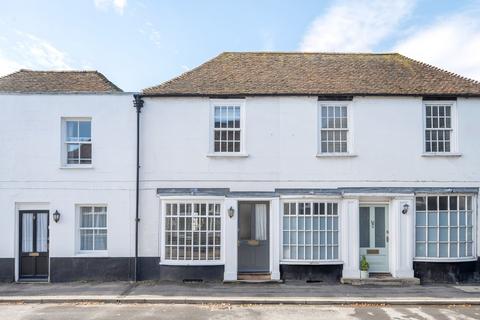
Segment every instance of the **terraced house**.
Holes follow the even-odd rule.
[[[454,282],[474,280],[480,270],[478,240],[478,189],[480,185],[480,150],[477,137],[480,133],[480,83],[395,54],[281,53],[223,53],[189,72],[138,94],[124,93],[97,72],[44,72],[22,71],[0,79],[1,124],[0,211],[2,215],[0,258],[0,273],[3,280],[42,279],[51,281],[137,279],[238,281],[244,279],[271,280],[355,281],[360,278],[360,259],[365,255],[371,276],[387,275],[393,279]]]

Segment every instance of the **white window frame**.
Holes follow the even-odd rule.
[[[342,256],[342,203],[341,199],[336,198],[330,198],[304,197],[300,198],[296,197],[285,197],[280,202],[280,234],[279,236],[280,240],[279,244],[280,256],[280,264],[301,265],[324,265],[343,264]],[[333,203],[337,204],[337,215],[338,219],[337,226],[338,237],[337,250],[337,258],[333,259],[313,259],[313,255],[311,259],[284,259],[283,254],[284,239],[283,238],[284,229],[283,225],[284,211],[284,203],[308,203]],[[311,246],[313,247],[313,233]],[[312,215],[312,217],[316,216],[320,217],[320,215]],[[298,240],[297,242],[297,253],[298,251]],[[326,243],[324,247],[328,247]],[[329,215],[325,215],[326,218]],[[313,210],[312,206],[311,210]]]
[[[75,205],[76,219],[75,230],[76,230],[75,234],[76,242],[76,254],[83,256],[108,256],[109,245],[110,241],[109,222],[109,218],[108,205],[103,203],[97,203],[93,204],[79,204]],[[106,228],[90,228],[93,229],[105,229],[107,232],[107,250],[82,250],[81,247],[81,226],[80,228],[81,222],[81,207],[90,207],[94,208],[97,207],[106,207]]]
[[[210,99],[210,110],[209,133],[209,151],[207,155],[209,157],[248,157],[246,150],[246,142],[245,140],[246,136],[245,132],[246,130],[245,99]],[[215,114],[215,107],[220,107],[223,106],[240,106],[240,152],[215,152],[214,148]]]
[[[225,265],[225,238],[224,234],[225,230],[225,209],[224,203],[225,197],[162,197],[160,201],[160,224],[159,228],[160,232],[160,242],[159,246],[160,254],[160,265],[181,265],[186,266],[221,265]],[[216,203],[220,204],[220,255],[220,259],[216,260],[174,260],[166,259],[165,254],[166,237],[165,230],[166,204],[177,204],[179,203],[189,203],[193,204],[212,203]]]
[[[60,168],[64,169],[73,168],[93,168],[94,158],[94,143],[93,132],[94,130],[93,125],[93,121],[91,117],[62,117],[61,120],[61,163]],[[67,134],[67,130],[66,126],[68,121],[89,121],[91,129],[90,136],[90,141],[86,142],[77,142],[83,144],[91,144],[91,163],[87,164],[80,164],[82,163],[74,164],[68,164],[67,161],[68,156],[67,153],[67,144],[69,143],[66,136]]]
[[[458,145],[458,129],[457,106],[456,101],[452,100],[424,100],[422,103],[422,117],[423,139],[422,144],[423,156],[462,156],[459,152]],[[450,151],[427,151],[426,148],[426,106],[437,106],[439,105],[446,106],[451,106],[451,118],[450,141]],[[439,130],[443,130],[440,127]]]
[[[321,158],[324,157],[352,157],[356,156],[354,152],[354,145],[353,141],[354,137],[353,112],[353,100],[342,100],[340,101],[318,101],[317,108],[317,157]],[[343,131],[347,130],[347,152],[322,152],[321,139],[321,131],[335,130],[337,129],[327,129],[329,128],[322,129],[322,107],[327,107],[329,106],[337,107],[335,106],[343,107],[347,108],[347,129],[338,129]]]
[[[477,203],[477,195],[473,194],[453,193],[441,193],[437,194],[431,193],[419,193],[414,196],[414,232],[413,251],[414,261],[423,262],[452,262],[475,261],[477,260],[477,214],[478,210]],[[468,196],[472,197],[472,256],[460,257],[417,257],[416,252],[416,245],[417,241],[416,236],[416,231],[417,227],[416,220],[416,216],[417,212],[416,207],[416,197],[428,197],[430,196],[436,197],[447,196],[445,197],[456,196],[458,197],[463,196],[467,197]],[[448,217],[448,238],[450,239],[450,215]],[[437,256],[439,252],[438,243],[440,243],[438,231],[437,229]],[[426,231],[428,232],[428,211],[426,211]],[[426,250],[428,250],[428,233],[426,235]],[[450,255],[450,241],[448,239],[448,251]],[[458,234],[456,242],[460,242]],[[457,219],[457,228],[459,228],[459,222]],[[427,203],[428,199],[426,199]],[[449,208],[448,212],[450,212]]]

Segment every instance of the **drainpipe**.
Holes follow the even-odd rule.
[[[140,114],[143,107],[144,102],[141,98],[143,97],[139,94],[134,94],[134,98],[133,105],[136,110],[137,115],[136,136],[136,196],[135,219],[135,242],[134,279],[135,283],[137,281],[138,269],[138,234],[139,220],[140,222],[139,215],[139,180],[140,158]]]

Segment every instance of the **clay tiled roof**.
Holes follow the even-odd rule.
[[[122,92],[122,90],[112,83],[102,74],[96,71],[35,71],[22,69],[22,70],[0,78],[0,92],[42,93],[62,93],[77,92],[81,93],[86,92],[98,93],[111,92]]]
[[[246,53],[225,52],[196,68],[158,86],[145,89],[144,95],[175,96],[185,95],[190,96],[267,95],[409,95],[480,96],[480,83],[440,69],[395,53],[383,54],[343,53]]]

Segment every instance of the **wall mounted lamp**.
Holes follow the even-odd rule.
[[[53,219],[55,223],[58,223],[60,219],[60,215],[61,216],[59,212],[57,211],[59,210],[55,210],[55,212],[53,214]]]

